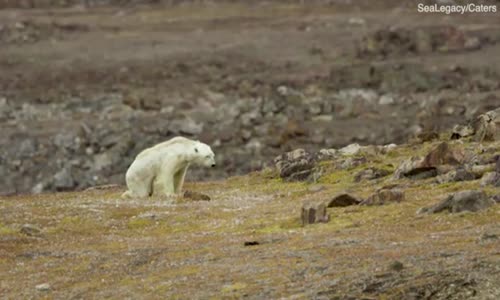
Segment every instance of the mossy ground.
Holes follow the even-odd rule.
[[[8,298],[125,298],[239,298],[245,296],[260,298],[291,296],[307,298],[322,294],[341,297],[346,296],[397,299],[413,289],[419,291],[449,283],[478,272],[476,285],[489,285],[486,295],[498,292],[499,272],[491,266],[500,263],[500,238],[481,241],[481,235],[499,231],[500,209],[498,205],[479,213],[416,215],[417,209],[434,203],[459,190],[479,188],[479,181],[436,184],[431,180],[395,180],[390,176],[371,181],[353,182],[355,173],[367,167],[395,166],[415,151],[414,146],[402,146],[392,153],[370,157],[365,164],[349,170],[336,170],[325,163],[325,173],[318,183],[325,188],[312,193],[308,183],[288,183],[276,178],[275,171],[267,170],[218,182],[188,183],[185,188],[210,195],[211,201],[195,201],[164,199],[120,200],[121,189],[9,197],[0,199],[0,293]],[[331,222],[302,227],[299,219],[302,202],[328,200],[333,194],[346,190],[364,199],[379,187],[395,183],[406,192],[405,202],[379,206],[356,206],[327,209],[331,216]],[[19,231],[26,222],[42,229],[40,235],[28,236]],[[403,262],[403,271],[388,271],[389,265],[395,260]],[[35,285],[49,282],[51,291],[36,291]],[[372,291],[365,286],[382,280],[379,288]],[[488,194],[499,193],[497,188],[485,188]],[[258,242],[257,246],[244,246],[245,242]],[[445,274],[446,270],[453,270],[453,278]]]

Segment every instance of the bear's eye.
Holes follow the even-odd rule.
[[[206,155],[206,158],[210,158],[210,155]]]
[[[196,148],[195,147],[195,152],[198,153],[198,149]]]

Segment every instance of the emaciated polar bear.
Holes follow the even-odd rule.
[[[121,197],[140,197],[173,195],[181,192],[188,167],[192,164],[208,167],[215,167],[215,156],[211,148],[206,144],[188,139],[183,137],[176,137],[169,140],[146,149],[139,153],[129,168],[126,173],[126,182],[128,189]]]

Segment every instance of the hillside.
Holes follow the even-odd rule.
[[[186,188],[193,194],[200,193],[210,196],[209,202],[184,198],[120,200],[123,187],[113,186],[76,192],[5,197],[0,200],[2,223],[0,227],[0,293],[6,298],[60,298],[66,299],[97,298],[204,299],[208,298],[365,299],[496,299],[500,296],[500,205],[494,203],[499,201],[499,165],[500,142],[449,141],[449,133],[426,142],[416,141],[394,147],[350,147],[336,151],[322,151],[313,168],[321,172],[311,181],[287,181],[275,168],[214,182],[190,182]],[[488,205],[477,211],[417,213],[420,208],[431,206],[465,189],[483,191]],[[326,208],[330,218],[329,222],[305,225],[301,221],[301,211],[304,204],[321,202],[347,206]],[[421,157],[430,166],[434,164],[435,173],[413,172],[397,178],[405,161],[412,157]],[[379,199],[375,202],[366,201],[362,204],[332,201],[338,194],[347,193],[357,199]],[[381,188],[402,193],[403,197],[369,197]],[[450,176],[457,170],[469,172],[470,176]],[[486,180],[485,172],[498,181]],[[387,172],[367,172],[368,168]]]

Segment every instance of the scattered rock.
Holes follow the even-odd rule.
[[[396,271],[398,272],[403,270],[404,268],[404,264],[399,261],[393,261],[389,266],[389,270]]]
[[[244,246],[254,246],[259,245],[261,244],[257,241],[245,241],[244,244]]]
[[[186,190],[183,195],[184,198],[187,199],[195,201],[210,201],[211,199],[208,195],[192,191]]]
[[[372,180],[384,177],[390,174],[391,172],[387,170],[375,168],[373,166],[372,168],[368,168],[361,171],[356,174],[354,178],[354,182],[360,182],[364,180]]]
[[[41,231],[39,228],[33,225],[29,224],[25,224],[21,227],[20,232],[23,234],[30,236],[36,236],[40,235]]]
[[[36,290],[41,291],[48,291],[52,288],[51,287],[48,283],[46,283],[42,284],[36,285]]]
[[[342,193],[335,196],[327,203],[327,207],[343,207],[360,204],[362,201],[356,197],[347,193]]]
[[[275,165],[277,169],[280,174],[280,177],[288,181],[304,181],[309,179],[313,176],[314,172],[315,163],[312,155],[307,152],[303,149],[296,149],[296,150],[283,154],[279,156],[274,159]]]
[[[422,163],[422,167],[436,167],[440,165],[459,165],[463,163],[465,159],[465,155],[464,150],[456,146],[454,148],[447,143],[443,142],[436,147],[427,154]]]
[[[337,153],[337,150],[335,149],[322,149],[318,152],[317,157],[318,155],[318,160],[322,161],[323,160],[327,160],[331,159],[335,157]]]
[[[462,165],[465,161],[465,152],[460,147],[451,147],[448,143],[444,142],[433,149],[422,159],[414,157],[404,161],[400,165],[395,171],[394,176],[397,180],[405,177],[413,179],[423,179],[436,176],[438,175],[438,168],[444,165]]]
[[[473,126],[475,133],[475,140],[479,142],[486,141],[495,141],[500,140],[500,108],[495,109],[479,116],[474,122]]]
[[[54,175],[53,180],[53,184],[56,190],[59,191],[66,191],[70,190],[75,187],[75,182],[71,172],[68,167],[65,167]]]
[[[392,203],[398,203],[404,201],[405,197],[405,196],[404,192],[398,189],[381,189],[377,191],[367,199],[361,203],[359,204],[364,205],[382,205]]]
[[[438,183],[442,184],[443,183],[455,182],[462,181],[466,181],[475,180],[476,178],[474,174],[470,172],[463,168],[458,168],[460,169],[453,170],[437,177],[436,179]]]
[[[500,187],[500,174],[496,172],[487,172],[489,173],[485,173],[481,179],[480,184],[483,188],[484,187],[492,185],[498,187]]]
[[[474,134],[474,129],[469,125],[455,125],[452,131],[451,139],[459,139],[473,136]]]
[[[308,203],[303,205],[301,212],[301,216],[302,224],[305,225],[317,223],[325,223],[329,221],[330,220],[330,216],[328,215],[326,211],[326,207],[324,203]]]
[[[447,211],[453,213],[457,213],[465,211],[475,212],[486,209],[490,207],[495,204],[495,201],[490,198],[488,198],[485,192],[480,190],[465,190],[467,191],[462,191],[449,196],[444,200],[437,204],[432,206],[419,209],[418,213],[438,213],[443,211]]]
[[[338,150],[338,152],[342,155],[348,156],[349,155],[355,155],[359,153],[361,149],[361,147],[359,144],[355,143],[353,144],[351,144]]]

